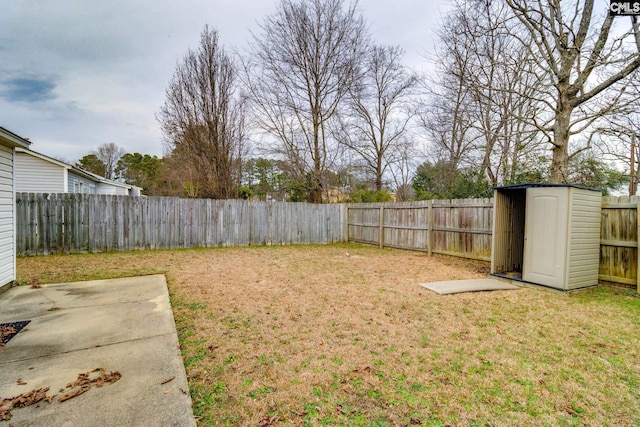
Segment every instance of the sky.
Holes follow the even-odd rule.
[[[176,68],[189,48],[196,49],[205,24],[218,31],[221,42],[228,51],[243,51],[251,39],[251,31],[259,34],[259,23],[276,10],[277,0],[152,0],[0,0],[0,126],[30,140],[35,151],[73,163],[102,144],[112,142],[127,151],[163,156],[162,134],[156,116],[165,98],[165,90]],[[405,64],[418,71],[428,70],[430,66],[426,58],[434,47],[434,31],[449,8],[448,0],[360,0],[358,5],[369,26],[373,40],[379,44],[401,46],[405,51]]]

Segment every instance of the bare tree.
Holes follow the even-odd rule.
[[[254,44],[250,53],[253,62],[245,64],[248,77],[246,82],[252,97],[258,126],[278,140],[274,151],[287,161],[298,184],[306,188],[310,195],[310,200],[316,203],[322,203],[323,182],[327,171],[338,152],[329,130],[329,125],[350,87],[357,79],[358,63],[362,57],[366,37],[365,24],[355,5],[344,7],[343,0],[282,0],[275,14],[266,18],[261,26],[262,33],[254,36]]]
[[[106,143],[99,146],[93,154],[104,164],[104,177],[108,179],[116,179],[116,171],[118,160],[125,154],[125,150],[114,143]]]
[[[394,188],[396,196],[396,201],[402,202],[411,200],[414,196],[414,191],[412,185],[412,181],[415,171],[424,160],[416,146],[411,139],[405,139],[403,144],[399,144],[395,149],[394,160],[390,165],[390,173],[393,180]]]
[[[528,119],[541,131],[552,146],[552,160],[550,174],[552,182],[567,182],[567,169],[570,156],[570,142],[571,137],[589,132],[596,121],[604,115],[612,113],[619,105],[620,97],[629,81],[628,77],[640,66],[640,28],[636,17],[632,17],[632,24],[630,30],[624,31],[621,23],[614,29],[614,17],[605,10],[594,10],[594,0],[575,0],[571,1],[549,0],[506,0],[522,28],[513,32],[512,36],[522,41],[521,46],[530,50],[531,56],[537,61],[536,75],[539,81],[541,108],[532,112]]]
[[[432,163],[441,165],[445,170],[442,176],[453,183],[454,175],[462,163],[470,163],[475,153],[473,152],[478,136],[473,127],[474,120],[473,93],[467,83],[472,78],[471,69],[473,53],[455,37],[451,37],[451,29],[457,27],[452,19],[448,19],[437,33],[440,43],[435,57],[436,77],[423,82],[426,94],[418,115],[419,126],[429,142],[429,151],[428,156]]]
[[[442,36],[452,39],[450,43],[461,46],[470,52],[470,60],[467,64],[468,72],[464,82],[472,95],[471,102],[473,113],[473,126],[478,135],[475,146],[478,151],[478,172],[480,176],[487,176],[493,185],[511,181],[513,177],[512,171],[517,169],[523,153],[530,150],[532,143],[536,143],[534,128],[520,118],[537,105],[535,97],[536,82],[528,72],[532,66],[528,51],[518,46],[517,40],[506,36],[510,30],[511,11],[504,3],[490,0],[457,1],[457,9],[451,16],[452,21]]]
[[[350,149],[356,152],[375,178],[375,191],[381,191],[383,186],[383,177],[390,164],[401,160],[399,154],[401,146],[406,143],[405,132],[413,114],[410,101],[417,83],[417,77],[406,70],[401,61],[403,53],[402,48],[395,46],[373,46],[367,54],[360,80],[354,83],[349,90],[349,103],[341,124],[340,140]]]
[[[197,50],[189,50],[182,62],[178,64],[175,72],[166,92],[166,100],[160,111],[158,118],[161,124],[168,150],[174,162],[184,163],[189,173],[182,176],[184,194],[195,197],[226,198],[236,197],[241,175],[241,161],[245,144],[245,104],[243,96],[239,95],[236,67],[231,58],[219,44],[218,33],[205,26],[201,35],[200,45]]]
[[[631,88],[624,93],[628,101],[627,108],[621,110],[617,115],[607,118],[598,129],[598,138],[596,146],[600,158],[614,160],[616,165],[623,165],[628,172],[629,190],[629,195],[636,195],[640,171],[640,70],[636,70]]]
[[[438,42],[435,59],[438,75],[429,85],[427,112],[422,118],[423,127],[436,149],[431,155],[432,161],[444,169],[448,165],[449,173],[441,176],[454,177],[457,170],[467,168],[476,169],[479,177],[486,176],[493,185],[512,181],[524,160],[539,144],[535,128],[522,119],[539,101],[535,98],[536,82],[528,71],[532,66],[528,51],[518,46],[517,40],[509,36],[511,11],[504,3],[491,0],[459,0],[454,2],[452,11],[445,18],[442,25],[437,32]]]

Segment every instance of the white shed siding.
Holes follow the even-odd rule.
[[[62,193],[66,192],[65,179],[67,172],[65,168],[59,165],[54,164],[26,153],[17,152],[16,154],[14,179],[16,192],[55,193]]]
[[[573,289],[597,285],[599,269],[600,243],[601,201],[601,193],[575,188],[571,188],[570,206],[570,223],[568,244],[569,252],[568,266],[567,289]]]
[[[13,175],[13,149],[4,146],[0,146],[0,286],[7,284],[15,279],[15,253],[14,244],[15,240],[14,231],[14,200]]]

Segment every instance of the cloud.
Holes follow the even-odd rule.
[[[51,100],[56,98],[54,91],[56,85],[51,79],[41,78],[17,77],[0,81],[0,97],[12,102],[19,102],[36,103]]]

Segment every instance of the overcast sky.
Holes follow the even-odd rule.
[[[251,37],[249,31],[259,32],[257,23],[275,10],[277,0],[171,0],[56,0],[0,0],[0,126],[31,140],[33,150],[73,163],[103,143],[114,142],[128,152],[162,155],[162,136],[155,116],[164,101],[165,89],[176,67],[189,47],[196,48],[205,23],[218,30],[221,41],[230,52],[234,48],[243,51]],[[372,36],[377,43],[399,45],[406,50],[405,63],[418,71],[428,68],[424,54],[433,50],[433,31],[449,8],[447,0],[360,0],[359,6],[369,25]]]

